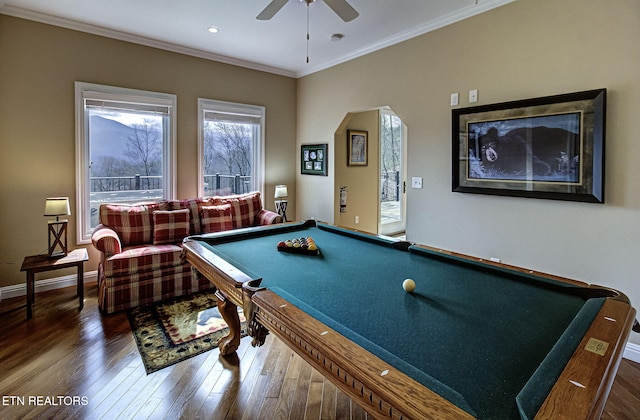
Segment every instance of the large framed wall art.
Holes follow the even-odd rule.
[[[458,192],[504,195],[600,203],[604,203],[604,167],[605,143],[606,89],[588,91],[452,110],[452,134],[453,156],[452,190]]]

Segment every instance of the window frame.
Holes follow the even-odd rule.
[[[252,185],[254,190],[259,191],[264,200],[265,164],[265,129],[266,109],[264,106],[245,104],[202,98],[198,98],[198,195],[203,198],[205,194],[204,179],[204,144],[205,112],[215,112],[224,114],[243,115],[259,119],[259,136],[254,136],[252,163],[253,166],[252,171]]]
[[[91,216],[90,199],[90,160],[89,115],[85,106],[85,100],[98,100],[136,104],[168,107],[168,124],[167,135],[163,137],[163,199],[172,199],[176,196],[177,158],[177,96],[173,94],[162,93],[83,82],[75,82],[75,102],[76,124],[75,131],[76,153],[76,224],[77,244],[86,244],[91,242],[91,236],[94,229],[89,226]]]

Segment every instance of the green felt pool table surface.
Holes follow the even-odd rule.
[[[305,224],[300,223],[264,229],[253,229],[194,238],[202,246],[285,300],[439,395],[474,417],[485,419],[533,417],[541,406],[606,300],[605,294],[593,293],[587,285],[553,279],[505,266],[459,257],[438,251],[319,223]],[[281,252],[276,248],[279,241],[312,236],[320,251],[318,256]],[[404,292],[402,284],[407,277],[413,279],[417,286],[413,293]]]

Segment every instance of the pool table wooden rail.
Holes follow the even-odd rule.
[[[626,302],[612,298],[606,300],[596,318],[589,328],[546,399],[536,415],[536,419],[560,418],[565,419],[599,419],[614,381],[631,329],[635,322],[636,311]],[[606,351],[602,347],[604,342],[607,346]]]
[[[253,345],[261,345],[268,331],[272,332],[375,418],[409,419],[414,418],[461,419],[474,417],[309,315],[269,290],[260,287],[260,280],[251,278],[194,240],[187,238],[184,243],[185,258],[217,287],[218,305],[221,313],[230,327],[230,333],[220,344],[221,355],[232,355],[239,345],[240,329],[236,305],[241,305],[248,322]],[[520,272],[588,288],[584,292],[591,297],[607,297],[606,301],[536,415],[536,419],[558,418],[569,419],[596,419],[600,417],[613,382],[632,326],[637,329],[636,312],[625,295],[613,289],[591,286],[586,283],[426,246],[422,248],[472,262],[480,262],[498,268]],[[590,339],[595,339],[607,345],[602,354],[594,353]]]

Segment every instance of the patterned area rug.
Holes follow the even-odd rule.
[[[149,374],[212,349],[217,348],[219,340],[228,333],[227,325],[218,311],[214,292],[210,291],[131,309],[127,313],[132,330],[147,373]],[[246,333],[246,323],[240,307],[239,310],[243,337]]]

